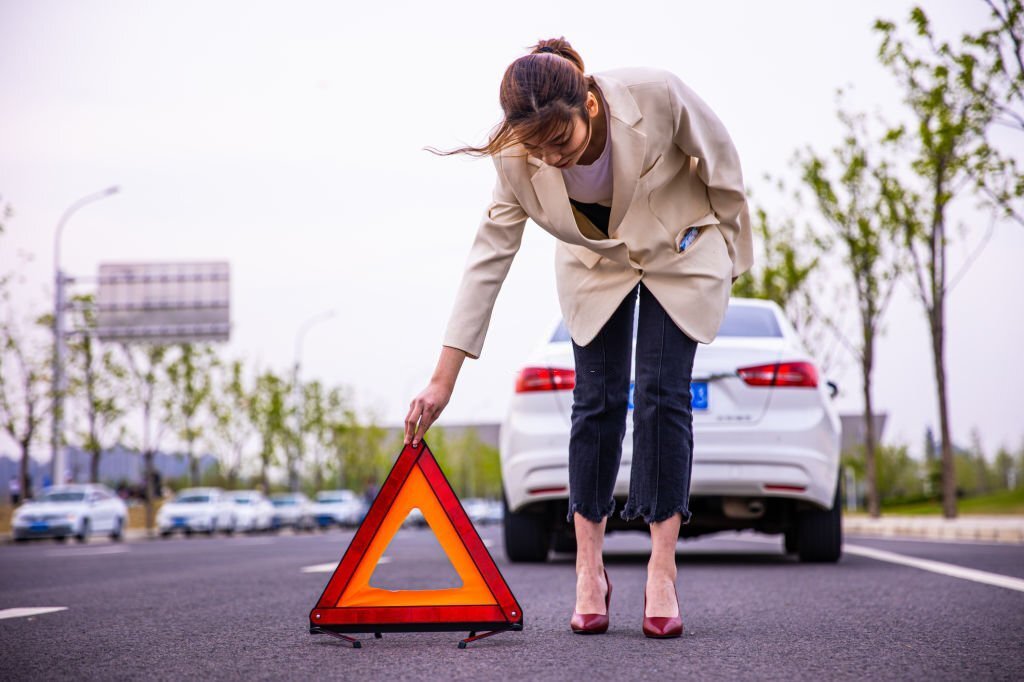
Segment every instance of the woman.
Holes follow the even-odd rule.
[[[634,309],[639,297],[630,491],[621,517],[641,518],[651,526],[652,548],[645,590],[644,633],[650,637],[675,637],[683,633],[675,587],[675,550],[681,523],[689,520],[688,500],[692,449],[692,418],[689,389],[696,344],[712,342],[724,316],[732,283],[752,262],[750,223],[738,156],[724,127],[707,105],[674,75],[654,69],[623,69],[585,76],[582,58],[564,39],[544,40],[508,67],[501,84],[500,99],[505,116],[486,146],[448,151],[491,156],[498,172],[493,198],[480,224],[448,325],[438,365],[428,386],[412,402],[406,420],[405,442],[415,446],[448,402],[464,357],[479,358],[495,299],[518,249],[527,217],[556,237],[556,278],[560,306],[572,340],[576,370],[569,449],[569,520],[573,521],[578,548],[576,608],[570,624],[575,633],[599,633],[607,630],[611,585],[603,566],[602,547],[607,516],[614,511],[613,487],[619,467],[629,391]]]

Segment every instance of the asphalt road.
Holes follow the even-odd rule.
[[[503,633],[458,650],[459,633],[403,633],[368,639],[358,651],[328,637],[307,634],[308,615],[352,535],[347,533],[133,541],[121,545],[95,539],[85,546],[47,542],[0,546],[0,679],[511,679],[803,679],[1024,679],[1024,546],[846,538],[850,549],[837,565],[802,565],[782,553],[780,541],[762,536],[730,534],[679,544],[679,591],[687,634],[676,640],[647,640],[640,631],[647,538],[639,533],[609,536],[606,563],[614,586],[610,631],[604,636],[574,636],[567,627],[573,605],[574,557],[564,554],[544,566],[506,563],[497,526],[481,531],[525,612],[525,631]],[[390,589],[441,587],[455,585],[455,575],[429,530],[402,530],[387,551],[372,584]],[[1018,578],[1017,588],[996,586],[863,555],[875,550]],[[61,611],[26,617],[3,617],[17,607],[67,607]]]

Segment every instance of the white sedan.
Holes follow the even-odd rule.
[[[344,527],[357,527],[362,521],[368,507],[361,497],[350,489],[320,491],[316,495],[312,513],[318,525],[322,530],[334,525]]]
[[[243,490],[241,491],[231,491],[225,494],[225,498],[230,505],[232,512],[232,519],[231,530],[251,532],[265,531],[272,529],[275,511],[273,506],[263,493],[255,490]]]
[[[770,301],[733,298],[715,342],[698,347],[691,386],[694,438],[690,507],[694,518],[680,529],[682,538],[728,530],[750,529],[771,534],[784,534],[786,550],[806,561],[837,561],[842,551],[838,481],[841,421],[831,403],[836,387],[819,379],[817,367],[779,307]],[[566,522],[568,498],[568,446],[575,379],[573,349],[566,328],[560,321],[550,338],[536,349],[520,372],[501,433],[499,447],[505,498],[504,536],[507,554],[512,561],[545,561],[550,550],[575,551],[572,524]],[[608,521],[608,530],[644,529],[642,522],[624,522],[618,516],[628,492],[632,451],[632,389],[622,454],[615,490],[616,511]]]
[[[294,493],[279,493],[271,496],[270,501],[274,508],[274,528],[289,527],[297,531],[304,530],[313,530],[316,524],[313,513],[312,503],[306,495],[300,492]]]
[[[122,539],[127,517],[127,508],[123,501],[106,486],[95,484],[71,485],[48,487],[35,499],[25,502],[15,511],[12,521],[13,536],[17,542],[32,538],[51,537],[63,542],[69,536],[74,536],[79,542],[86,542],[90,535],[103,534],[116,541]]]
[[[211,535],[218,530],[233,532],[235,526],[231,503],[224,496],[224,492],[219,488],[207,487],[205,488],[189,488],[181,490],[174,499],[162,506],[157,515],[157,525],[160,536],[165,538],[176,532],[181,532],[186,535],[190,535],[194,532],[201,532]]]

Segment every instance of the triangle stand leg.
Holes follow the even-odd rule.
[[[458,649],[465,649],[469,643],[506,631],[505,629],[495,630],[478,634],[474,631],[470,632],[468,637],[460,641],[458,645]]]
[[[349,644],[355,649],[362,649],[361,641],[356,638],[350,637],[340,633],[313,626],[315,627],[310,627],[310,634],[324,634],[344,641]]]

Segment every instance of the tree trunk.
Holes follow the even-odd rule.
[[[942,504],[944,518],[956,518],[958,514],[957,489],[955,462],[950,432],[946,378],[944,356],[944,325],[943,298],[940,293],[929,316],[933,346],[934,369],[938,396],[942,459]]]
[[[93,483],[99,483],[99,471],[101,454],[101,450],[99,448],[90,449],[90,475],[89,480]]]
[[[194,487],[200,486],[200,479],[199,462],[193,451],[192,443],[189,444],[188,457],[189,461],[191,485]]]
[[[154,453],[148,449],[144,454],[145,507],[146,527],[150,532],[155,526],[155,517],[154,502],[157,492],[154,485]]]
[[[862,323],[863,348],[861,356],[862,381],[863,389],[865,430],[865,473],[867,485],[866,497],[869,515],[873,518],[878,518],[880,514],[880,501],[876,460],[876,439],[872,395],[873,349],[873,335],[871,327],[871,319],[864,319]],[[873,307],[869,303],[867,318],[873,318],[874,314]]]
[[[28,440],[19,444],[21,449],[21,459],[19,469],[19,482],[21,493],[21,501],[32,499],[33,496],[29,471],[30,456]]]

